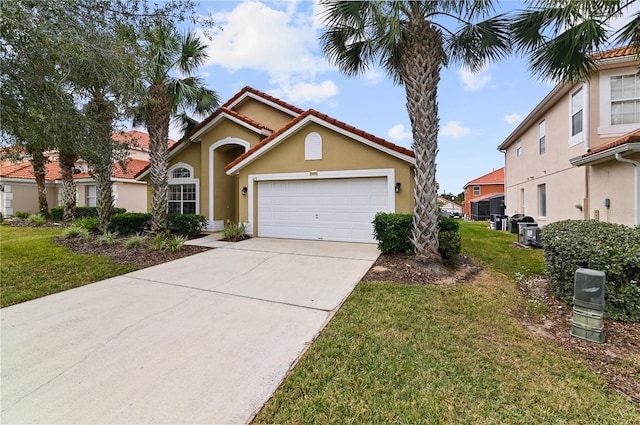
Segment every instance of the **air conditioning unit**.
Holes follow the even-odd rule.
[[[523,238],[523,244],[527,246],[533,246],[540,247],[542,246],[541,239],[541,228],[536,226],[526,227],[523,230],[524,233]]]
[[[526,245],[525,234],[526,236],[526,229],[533,227],[537,227],[537,223],[531,222],[519,222],[518,225],[518,242],[521,244]]]

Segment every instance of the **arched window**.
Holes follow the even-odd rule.
[[[179,163],[170,168],[169,172],[168,203],[168,214],[196,214],[199,212],[198,203],[199,196],[198,191],[199,184],[198,179],[193,179],[193,167],[183,163]]]

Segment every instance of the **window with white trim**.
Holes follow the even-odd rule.
[[[546,127],[545,122],[544,120],[539,123],[539,154],[541,154],[545,153],[546,149]]]
[[[88,185],[86,186],[85,187],[85,206],[94,207],[98,206],[97,205],[97,186],[95,185]]]
[[[611,110],[611,125],[632,124],[640,123],[640,76],[636,74],[614,76],[610,78]]]
[[[198,214],[198,180],[193,178],[193,167],[182,163],[174,165],[169,171],[168,200],[168,214]]]
[[[473,195],[475,196],[479,196],[481,192],[480,186],[474,186],[473,189]]]
[[[518,141],[516,145],[516,153],[517,157],[520,157],[522,154],[522,141]]]
[[[581,136],[583,132],[584,120],[584,95],[582,87],[577,90],[571,94],[570,107],[570,128],[571,130],[570,135],[572,139],[576,138]]]

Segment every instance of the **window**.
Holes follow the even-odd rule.
[[[322,160],[322,139],[319,133],[315,132],[311,132],[306,136],[305,141],[305,160]]]
[[[583,89],[581,88],[574,92],[571,96],[571,137],[576,136],[583,132],[583,114],[584,106],[583,93]]]
[[[171,174],[171,178],[189,178],[191,177],[191,173],[189,169],[183,167],[179,167],[179,168],[174,169]]]
[[[86,201],[85,205],[90,207],[94,207],[97,206],[97,187],[94,185],[87,185],[85,191],[86,189]]]
[[[169,169],[168,204],[168,214],[199,214],[198,193],[199,188],[198,179],[193,178],[194,172],[193,167],[184,163],[178,163]]]
[[[196,214],[196,184],[169,184],[168,211],[169,214]]]
[[[479,196],[481,191],[480,190],[480,186],[474,186],[473,189],[473,195],[475,196]]]
[[[541,154],[545,153],[546,149],[545,143],[546,141],[546,127],[544,119],[539,125],[539,154]]]
[[[516,153],[517,157],[520,157],[522,153],[522,142],[520,141],[518,141],[516,145]]]
[[[538,185],[538,214],[539,216],[546,217],[547,213],[546,202],[546,185],[544,184],[540,184],[542,185]]]
[[[635,73],[630,75],[623,75],[611,77],[610,82],[611,104],[611,125],[630,124],[640,123],[640,77]]]

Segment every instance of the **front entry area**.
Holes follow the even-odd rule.
[[[265,237],[375,243],[372,222],[376,213],[389,210],[389,193],[387,177],[357,178],[310,180],[268,181],[258,183],[258,236]]]

